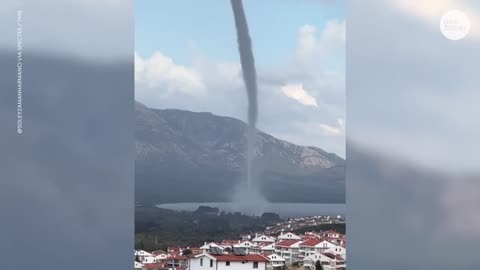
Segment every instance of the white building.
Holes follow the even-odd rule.
[[[241,239],[244,241],[247,241],[248,239],[248,241],[252,239],[251,235],[247,234],[243,235],[241,235]]]
[[[290,232],[284,234],[282,234],[278,236],[278,240],[301,240],[301,237],[297,235]]]
[[[324,240],[316,246],[316,250],[320,253],[328,252],[328,250],[334,249],[338,247],[338,245],[327,240]]]
[[[308,256],[303,259],[303,264],[304,270],[315,270],[315,263],[319,260],[322,265],[324,270],[339,270],[346,269],[346,261],[342,258],[338,256],[328,253],[322,254],[318,253],[313,255]]]
[[[275,243],[275,238],[261,234],[262,235],[256,235],[256,237],[252,239],[252,243],[259,245],[266,243]]]
[[[233,247],[233,246],[241,243],[243,241],[239,240],[223,240],[219,245],[224,249]]]
[[[327,230],[329,231],[324,231],[321,233],[324,237],[335,238],[339,238],[343,236],[343,235],[337,232],[332,230]]]
[[[275,254],[261,254],[265,257],[270,261],[267,263],[267,269],[270,270],[280,270],[284,268],[286,264],[285,259]]]
[[[341,236],[338,238],[324,237],[322,238],[328,241],[337,245],[344,246],[342,245],[346,245],[346,238]]]
[[[160,254],[156,255],[154,255],[155,257],[154,256],[155,260],[155,263],[164,262],[167,260],[167,255],[165,254]]]
[[[317,253],[321,253],[323,251],[320,244],[324,241],[323,240],[316,238],[310,238],[312,239],[308,239],[299,244],[300,250],[300,254],[302,257],[306,257]]]
[[[250,253],[259,253],[260,251],[260,247],[253,243],[249,241],[244,241],[240,243],[233,246],[233,247],[243,249],[245,253],[249,254]]]
[[[266,254],[271,254],[275,253],[275,243],[271,243],[271,244],[266,243],[260,246],[260,252]]]
[[[221,248],[219,249],[224,250],[224,247],[223,247],[218,244],[214,242],[207,243],[205,242],[203,246],[200,247],[200,250],[202,250],[202,252],[207,252],[212,248]]]
[[[337,255],[343,258],[344,259],[346,259],[346,248],[343,246],[338,245],[334,247],[328,249],[327,252],[330,253]]]
[[[142,270],[144,265],[143,264],[136,261],[134,261],[134,270]]]
[[[151,256],[145,257],[141,262],[144,264],[152,264],[157,263],[156,259],[153,255]]]
[[[267,270],[267,265],[269,262],[267,258],[258,254],[237,255],[229,254],[216,255],[204,253],[195,256],[195,257],[190,259],[189,266],[189,270]]]
[[[346,253],[346,248],[342,246],[327,240],[323,239],[309,239],[299,244],[300,248],[300,256],[304,257],[312,255],[318,253],[331,253],[345,257]]]
[[[188,266],[189,258],[186,256],[179,254],[171,254],[173,255],[168,255],[167,261],[166,262],[168,267],[171,268],[187,268]]]
[[[143,267],[142,270],[161,270],[165,269],[165,265],[162,263],[154,263],[148,264],[150,263],[145,263],[144,265],[143,263]]]
[[[300,251],[300,247],[299,244],[303,242],[300,240],[295,240],[291,239],[289,240],[284,240],[279,242],[275,244],[275,253],[286,260],[288,262],[294,262],[299,260]]]
[[[152,258],[154,257],[153,254],[143,250],[135,250],[135,258],[138,258],[140,262],[142,262],[147,258]]]

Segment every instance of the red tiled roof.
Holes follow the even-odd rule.
[[[182,250],[181,247],[168,247],[167,250],[169,253],[173,252],[177,252]]]
[[[330,253],[324,253],[322,254],[332,259],[335,259],[336,256],[334,254]]]
[[[180,254],[173,254],[169,256],[168,259],[184,260],[186,260],[189,258],[186,256],[184,256]]]
[[[145,263],[143,267],[143,268],[150,269],[161,269],[165,268],[164,264],[160,263]]]
[[[210,255],[214,257],[215,257],[217,261],[238,261],[257,262],[268,262],[268,259],[258,254],[249,254],[240,256],[238,255],[228,254],[225,254],[221,255]]]
[[[309,239],[299,244],[302,246],[306,246],[313,247],[321,243],[322,241],[323,243],[323,240],[318,238],[311,238],[313,239]]]
[[[319,239],[320,237],[316,235],[308,234],[306,234],[301,237],[305,240],[312,239]]]
[[[258,238],[260,238],[260,242],[262,242],[262,240],[265,241],[270,242],[274,241],[274,238],[270,236],[262,234],[263,235],[257,235],[257,236],[252,238],[252,240]],[[262,239],[263,237],[268,238],[270,239]]]
[[[156,256],[161,254],[165,254],[167,253],[163,250],[155,250],[157,251],[153,251],[152,254]]]
[[[212,247],[210,246],[214,245],[220,246],[220,244],[215,242],[208,242],[210,243],[206,243],[201,247],[205,246],[207,248]]]
[[[285,247],[289,247],[298,242],[301,242],[298,240],[289,239],[287,240],[283,240],[278,243],[275,244],[275,246]]]
[[[322,231],[323,234],[331,234],[329,233],[336,234],[341,234],[336,231],[332,230],[328,230],[326,231]]]
[[[332,253],[327,252],[322,254],[332,259],[335,259],[341,261],[345,261],[345,259],[343,259],[340,255],[336,255]]]
[[[274,243],[266,242],[268,243],[262,243],[257,246],[261,247],[265,247],[274,245]]]
[[[337,238],[325,237],[321,240],[324,241],[326,241],[331,243],[335,245],[339,245],[338,241],[337,241],[338,239]]]

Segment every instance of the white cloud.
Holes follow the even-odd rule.
[[[338,118],[337,121],[340,128],[344,131],[345,131],[345,120],[342,118]]]
[[[195,70],[202,78],[205,84],[208,85],[209,90],[222,89],[228,91],[239,87],[243,87],[243,82],[241,76],[241,68],[240,63],[236,62],[232,62],[215,59],[209,59],[205,57],[201,56],[197,56],[194,60],[191,69]]]
[[[283,64],[272,66],[257,66],[259,97],[259,128],[266,132],[300,145],[313,145],[344,156],[345,148],[343,125],[321,126],[322,123],[336,123],[338,118],[344,118],[345,75],[343,71],[331,71],[324,58],[338,62],[345,58],[344,43],[341,36],[344,31],[344,22],[332,21],[319,31],[312,26],[305,26],[299,29],[298,46],[290,55],[286,55]],[[155,108],[175,108],[196,111],[207,111],[220,115],[229,116],[245,120],[246,116],[247,100],[239,61],[227,61],[203,55],[201,48],[196,45],[195,41],[189,40],[188,43],[194,56],[191,65],[180,65],[160,52],[146,58],[136,55],[135,63],[136,97],[138,101]],[[298,57],[301,50],[304,58]],[[232,48],[236,54],[237,48]]]
[[[337,126],[335,126],[324,124],[323,123],[318,125],[319,127],[320,133],[326,136],[343,136],[345,132],[345,129],[344,122],[343,118],[338,118],[337,121]]]
[[[195,96],[206,94],[206,87],[199,73],[193,69],[180,65],[175,64],[172,59],[159,52],[155,52],[150,58],[144,59],[135,52],[135,81],[138,83],[143,83],[149,88],[154,88],[158,91],[163,91],[166,93],[178,92]]]
[[[308,57],[312,56],[315,52],[317,48],[317,41],[315,36],[316,32],[316,28],[314,26],[310,25],[305,25],[300,28],[299,33],[299,47],[297,53],[299,58],[301,59],[305,59]]]
[[[342,132],[341,131],[339,128],[335,127],[325,124],[319,124],[319,128],[320,128],[322,134],[326,135],[335,136],[333,135],[338,135]]]
[[[318,107],[318,105],[316,99],[306,92],[302,84],[288,84],[281,87],[282,92],[288,97],[295,100],[304,105],[309,106],[313,106]]]
[[[335,57],[342,57],[345,53],[346,29],[345,21],[332,20],[327,23],[321,33],[317,35],[317,30],[314,26],[306,24],[299,29],[298,40],[298,47],[296,53],[297,61],[301,64],[308,64],[319,65],[319,61],[327,58],[332,55]]]

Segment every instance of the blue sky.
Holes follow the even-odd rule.
[[[246,0],[244,6],[252,42],[258,77],[259,122],[258,128],[276,137],[301,145],[316,146],[343,156],[345,151],[345,18],[346,10],[345,1],[329,0],[264,0],[260,1]],[[229,116],[245,120],[247,104],[244,85],[242,80],[236,34],[233,15],[229,0],[175,1],[137,0],[135,4],[135,56],[136,100],[156,109],[173,108],[194,111],[207,111],[218,115]]]
[[[155,51],[160,50],[174,59],[177,64],[190,64],[193,56],[192,47],[200,48],[206,55],[210,55],[226,60],[238,60],[238,54],[236,44],[236,36],[231,8],[229,0],[207,0],[199,1],[183,0],[169,1],[147,0],[136,0],[135,5],[135,45],[137,53],[143,57],[147,57]],[[260,65],[274,65],[279,63],[280,55],[287,55],[292,53],[297,45],[295,38],[300,27],[308,23],[321,29],[327,21],[334,19],[344,20],[345,14],[345,1],[338,1],[320,5],[316,0],[264,0],[260,1],[246,0],[244,4],[256,57],[256,62]]]

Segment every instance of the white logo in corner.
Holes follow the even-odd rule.
[[[466,37],[470,30],[470,22],[468,16],[463,12],[459,10],[451,10],[444,14],[440,21],[440,28],[441,32],[447,39],[452,40],[460,40]]]

